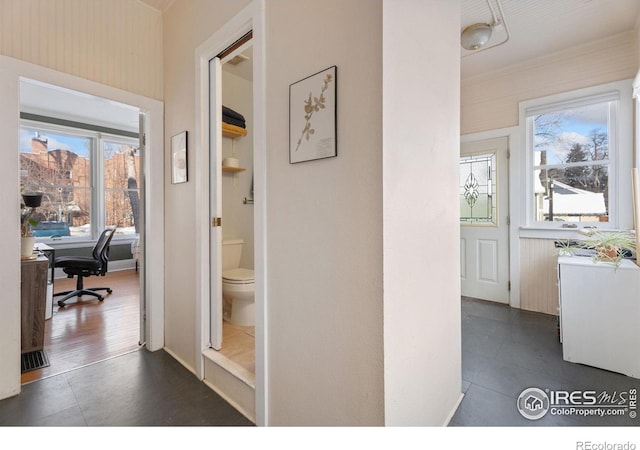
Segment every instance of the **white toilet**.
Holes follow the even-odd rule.
[[[254,288],[255,284],[254,279],[254,270],[239,268],[243,244],[243,239],[236,239],[222,241],[222,293],[225,306],[223,310],[223,316],[225,320],[234,325],[247,326],[254,326]]]

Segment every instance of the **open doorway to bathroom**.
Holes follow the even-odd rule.
[[[202,74],[207,73],[207,78],[201,83],[202,101],[206,101],[202,119],[203,154],[197,154],[203,161],[201,184],[208,194],[208,226],[201,242],[208,242],[208,253],[198,255],[206,266],[206,279],[201,279],[203,291],[202,363],[201,374],[205,383],[251,420],[256,422],[256,328],[254,263],[260,259],[254,257],[255,242],[253,194],[255,145],[260,145],[258,140],[254,140],[254,79],[252,31],[245,29],[231,34],[225,38],[226,43],[222,51],[212,48],[203,51],[201,62]]]
[[[222,144],[221,188],[222,192],[222,318],[222,344],[220,353],[241,367],[253,384],[255,377],[255,326],[254,303],[254,222],[253,199],[253,135],[252,131],[253,115],[253,54],[249,35],[247,41],[230,50],[221,60]]]

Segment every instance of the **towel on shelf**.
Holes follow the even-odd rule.
[[[222,121],[232,125],[238,126],[242,128],[246,128],[246,122],[244,116],[237,112],[223,105],[222,108]]]

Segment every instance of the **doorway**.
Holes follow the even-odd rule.
[[[461,145],[460,160],[460,230],[461,292],[463,296],[508,304],[510,287],[509,274],[508,173],[508,137],[464,143]]]
[[[23,383],[55,375],[138,349],[145,342],[144,305],[140,294],[145,272],[138,269],[139,244],[144,235],[141,230],[144,219],[143,175],[144,147],[140,141],[141,129],[144,125],[139,108],[33,80],[22,78],[20,84],[20,185],[22,190],[43,192],[43,202],[33,214],[39,223],[33,225],[32,232],[52,264],[54,258],[68,256],[90,256],[95,239],[106,228],[115,227],[116,231],[110,245],[108,266],[104,277],[87,277],[84,281],[85,288],[108,286],[109,292],[102,302],[93,297],[71,297],[61,306],[55,293],[74,290],[76,278],[67,279],[60,269],[50,271],[44,322],[44,345],[39,364],[25,364],[21,378]]]
[[[140,268],[144,273],[143,295],[145,299],[145,323],[146,348],[153,352],[164,347],[164,181],[163,106],[162,102],[67,74],[6,57],[0,56],[0,86],[5,106],[0,112],[0,137],[8,148],[19,149],[20,91],[20,80],[24,78],[58,87],[77,91],[89,95],[135,107],[143,114],[146,146],[150,149],[148,157],[142,162],[145,176],[144,190],[145,210],[143,228],[145,245],[140,254]],[[7,236],[15,236],[15,239],[6,239],[0,254],[0,264],[7,281],[4,288],[7,301],[4,307],[4,313],[0,318],[0,336],[4,342],[15,343],[3,346],[0,352],[0,358],[3,362],[3,369],[0,373],[0,398],[20,394],[20,265],[15,262],[20,260],[19,221],[7,221]],[[4,199],[6,210],[19,212],[19,152],[7,152],[5,163],[7,169],[0,183],[6,192],[16,192]]]
[[[268,300],[266,296],[266,144],[267,140],[265,107],[264,14],[258,3],[250,5],[224,25],[196,50],[196,108],[199,113],[196,122],[195,176],[196,206],[198,212],[196,231],[196,246],[197,320],[200,325],[197,329],[197,344],[196,374],[208,385],[222,395],[258,425],[267,424],[265,311]],[[221,122],[215,115],[221,114],[222,98],[218,107],[209,108],[216,84],[211,85],[210,62],[248,33],[251,33],[253,76],[252,124],[253,170],[254,201],[252,206],[242,205],[253,209],[254,262],[255,382],[248,393],[245,389],[246,385],[237,386],[238,377],[228,373],[220,374],[218,360],[220,352],[214,349],[211,323],[223,319],[211,316],[220,312],[221,308],[212,308],[212,296],[216,296],[221,305],[221,278],[212,274],[213,266],[221,264],[221,253],[223,218],[221,227],[216,227],[216,217],[221,217],[223,200],[219,199],[220,210],[213,209],[210,186],[222,178],[222,173],[209,168],[222,166],[222,153],[210,154],[210,140],[215,139],[222,141]],[[212,230],[216,236],[212,240]]]

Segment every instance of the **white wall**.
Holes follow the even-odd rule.
[[[459,42],[460,2],[432,0],[385,0],[383,4],[383,105],[384,274],[385,425],[444,425],[454,412],[461,397],[461,346],[458,173],[459,149],[459,76],[460,71]]]
[[[268,304],[269,424],[274,425],[383,425],[382,244],[382,117],[381,2],[366,0],[266,1],[267,109],[267,188]],[[338,157],[289,165],[289,85],[333,65],[337,66],[337,131]]]
[[[162,99],[162,19],[160,13],[140,2],[128,0],[92,1],[80,0],[3,0],[0,4],[0,54],[11,57],[156,99]]]
[[[243,115],[247,124],[247,135],[236,139],[222,138],[222,158],[234,157],[240,160],[240,166],[248,170],[241,172],[222,172],[222,195],[223,239],[231,239],[242,238],[244,242],[240,267],[254,269],[254,223],[253,204],[244,204],[244,198],[251,198],[250,194],[253,171],[253,132],[252,128],[253,120],[253,83],[230,73],[222,71],[222,100],[223,104]]]

